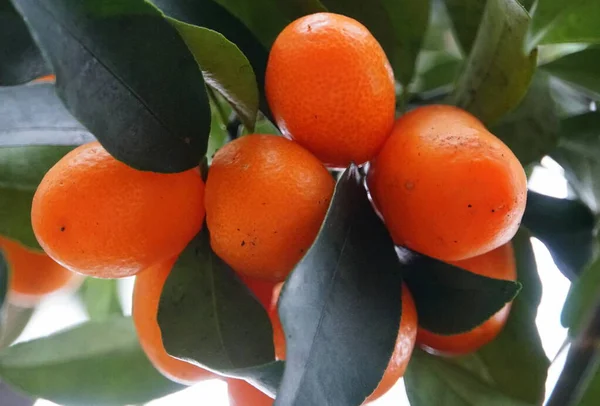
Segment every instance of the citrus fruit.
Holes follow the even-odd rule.
[[[172,258],[166,262],[153,266],[137,275],[134,286],[132,315],[140,343],[148,358],[158,371],[170,379],[181,384],[190,385],[200,381],[217,378],[216,375],[204,369],[190,363],[171,357],[165,350],[160,329],[157,318],[160,297],[165,283],[177,258]]]
[[[227,379],[230,406],[272,406],[275,401],[261,391],[242,379]]]
[[[450,106],[432,105],[418,108],[401,117],[396,123],[391,135],[369,169],[368,184],[375,204],[381,213],[395,243],[445,261],[455,261],[483,254],[508,242],[516,233],[525,209],[527,182],[524,171],[518,160],[508,147],[486,129],[482,123],[466,111]]]
[[[68,153],[45,175],[34,196],[31,217],[34,232],[40,244],[50,257],[71,270],[96,277],[113,278],[130,276],[179,254],[201,228],[204,215],[204,185],[198,169],[172,174],[166,174],[138,171],[116,160],[96,141],[81,146]]]
[[[329,167],[346,167],[351,161],[359,165],[373,158],[382,145],[392,128],[395,114],[395,84],[391,66],[382,48],[366,27],[352,18],[332,13],[317,13],[300,18],[291,23],[279,35],[271,48],[266,71],[265,91],[270,108],[281,131],[308,149]]]
[[[19,243],[0,236],[0,249],[9,268],[10,276],[9,282],[8,299],[11,303],[24,307],[34,306],[43,298],[48,295],[59,291],[76,288],[83,279],[80,275],[72,272],[60,265],[43,252],[38,252],[25,247]]]
[[[490,342],[500,333],[507,321],[511,307],[511,303],[507,303],[504,307],[481,325],[466,333],[451,335],[443,335],[435,334],[422,328],[418,328],[417,342],[421,347],[433,353],[445,355],[460,355],[473,352]],[[449,263],[453,265],[487,277],[515,281],[517,277],[516,267],[512,245],[510,242],[488,253],[473,258]]]
[[[411,294],[407,287],[403,283],[402,290],[402,314],[400,326],[394,349],[391,358],[379,384],[371,395],[366,399],[364,403],[368,403],[374,401],[382,396],[389,391],[404,374],[411,357],[415,343],[417,332],[417,314],[415,305]],[[268,312],[273,328],[273,338],[277,360],[285,360],[286,356],[286,350],[285,335],[277,310],[277,304],[283,283],[275,286],[272,303]]]
[[[296,143],[282,137],[267,135],[248,135],[224,145],[214,156],[208,176],[205,197],[206,213],[211,245],[215,253],[241,275],[274,281],[283,280],[312,244],[321,226],[333,193],[334,180],[323,165],[310,153]]]

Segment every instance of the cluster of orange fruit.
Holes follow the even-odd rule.
[[[167,355],[156,319],[160,292],[178,256],[203,225],[205,214],[212,250],[238,273],[271,314],[277,359],[285,359],[285,337],[275,308],[282,283],[314,241],[324,219],[336,184],[328,169],[368,163],[367,184],[373,200],[395,243],[482,275],[515,281],[515,263],[510,241],[519,227],[526,200],[526,175],[514,154],[475,117],[455,107],[442,105],[420,107],[395,119],[395,83],[393,71],[380,44],[362,24],[348,17],[324,12],[302,17],[284,29],[273,44],[266,72],[266,96],[277,124],[286,137],[253,134],[229,142],[214,155],[205,186],[198,168],[173,175],[138,171],[114,159],[99,143],[89,143],[70,152],[47,173],[36,192],[32,207],[32,225],[37,238],[47,254],[67,269],[93,277],[114,278],[136,275],[133,316],[142,346],[155,367],[172,379],[189,384],[216,376],[200,368]],[[472,332],[444,337],[417,327],[417,312],[406,285],[402,291],[403,312],[396,347],[382,381],[366,402],[382,396],[404,373],[415,343],[432,351],[452,355],[474,351],[494,338],[507,320],[510,304]],[[245,405],[271,404],[272,400],[259,394],[255,401],[248,401],[250,387],[242,381],[231,381],[230,391],[237,390]]]

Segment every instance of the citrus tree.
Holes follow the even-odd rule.
[[[596,177],[600,172],[600,115],[595,111],[600,92],[600,3],[595,0],[194,0],[0,0],[0,380],[18,392],[66,405],[139,405],[206,379],[227,379],[233,405],[362,405],[377,399],[403,377],[411,406],[532,405],[596,405],[600,400],[597,342],[600,335],[600,269],[595,228],[600,198]],[[534,321],[541,296],[540,277],[530,243],[532,235],[544,242],[572,287],[559,320],[569,329],[571,347],[563,373],[551,395],[544,392],[549,365]],[[91,321],[47,337],[13,345],[40,299],[61,289],[78,293],[85,303]],[[563,166],[573,197],[559,200],[527,190],[527,175],[547,155]],[[132,317],[125,317],[117,299],[116,278],[136,275]]]

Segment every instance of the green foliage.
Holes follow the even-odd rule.
[[[597,68],[600,63],[600,47],[591,47],[575,53],[569,54],[542,66],[542,69],[574,85],[579,89],[589,94],[591,98],[600,99],[600,75],[598,75]]]
[[[104,321],[116,315],[122,315],[122,310],[118,295],[118,284],[117,280],[100,279],[92,278],[87,278],[84,282],[80,289],[80,294],[85,306],[89,318],[94,321]]]
[[[33,314],[35,308],[25,308],[14,305],[7,300],[1,308],[0,319],[0,351],[13,343],[21,334],[27,325]]]

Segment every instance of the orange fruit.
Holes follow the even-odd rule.
[[[433,353],[444,355],[460,355],[473,352],[490,342],[500,333],[507,321],[511,307],[511,303],[507,303],[502,309],[478,327],[466,333],[451,335],[443,335],[435,334],[422,328],[418,328],[417,342],[421,347]],[[515,281],[517,277],[516,266],[512,245],[510,242],[488,253],[469,259],[450,263],[456,266],[487,277]]]
[[[402,314],[400,326],[395,346],[391,358],[379,384],[371,395],[365,400],[364,404],[374,401],[382,396],[390,390],[404,374],[411,357],[417,334],[417,314],[415,305],[411,294],[407,287],[403,283],[402,290]],[[286,350],[285,335],[277,311],[277,303],[283,283],[275,287],[272,304],[269,309],[269,314],[273,327],[273,338],[275,347],[276,357],[279,360],[285,360]]]
[[[83,279],[80,275],[72,272],[57,263],[44,253],[35,251],[25,247],[19,243],[0,236],[0,247],[10,272],[8,299],[11,303],[24,307],[34,306],[43,298],[48,295],[65,289],[75,289]]]
[[[176,256],[166,262],[153,266],[137,275],[134,286],[132,315],[140,343],[147,356],[156,369],[168,378],[176,382],[186,385],[191,385],[200,381],[218,378],[215,374],[197,366],[170,356],[165,350],[159,325],[157,319],[157,315],[160,298],[164,285],[177,259]]]
[[[486,129],[482,123],[470,114],[456,107],[440,105],[432,105],[418,108],[401,117],[396,123],[391,135],[372,164],[368,174],[368,184],[375,204],[381,213],[395,243],[445,261],[456,261],[483,254],[508,242],[516,233],[525,209],[527,181],[524,171],[518,160],[508,147]]]
[[[227,382],[228,386],[229,402],[230,406],[273,406],[274,400],[252,385],[244,380],[240,379],[228,379]]]
[[[215,253],[239,273],[246,276],[274,281],[283,280],[312,244],[321,226],[334,190],[334,180],[323,165],[308,151],[288,139],[270,135],[248,135],[228,143],[215,154],[207,179],[205,198],[206,213],[211,245]]]
[[[346,167],[351,161],[359,165],[374,157],[383,144],[393,125],[395,113],[395,83],[391,66],[382,48],[366,27],[352,18],[330,13],[318,13],[299,18],[287,26],[279,35],[271,48],[266,71],[265,91],[270,108],[281,131],[305,147],[327,165],[334,167]]]
[[[44,83],[49,82],[51,83],[56,81],[56,76],[53,74],[47,74],[49,75],[42,76],[31,81],[31,83]]]
[[[201,228],[204,215],[204,184],[197,169],[174,174],[166,174],[138,171],[116,160],[97,141],[78,147],[69,153],[47,172],[34,195],[31,214],[33,229],[40,244],[50,257],[71,270],[96,277],[113,278],[130,276],[179,254]]]

